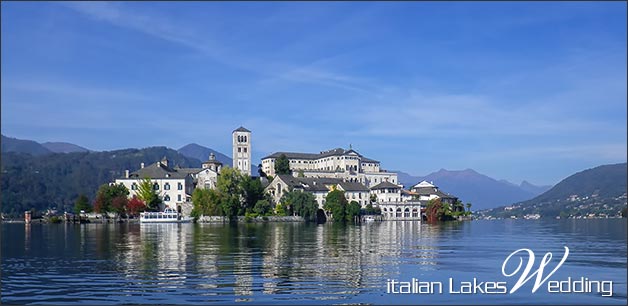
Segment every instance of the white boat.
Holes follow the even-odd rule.
[[[178,212],[171,208],[167,208],[162,212],[144,212],[140,213],[140,223],[181,223],[190,222],[192,219],[188,217],[184,217]]]
[[[375,218],[373,216],[369,215],[367,216],[365,216],[364,221],[367,222],[371,222],[375,221]]]

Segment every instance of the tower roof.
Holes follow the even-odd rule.
[[[250,133],[251,131],[247,129],[242,126],[240,126],[240,127],[234,130],[233,132],[248,132]]]

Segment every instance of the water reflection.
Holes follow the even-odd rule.
[[[278,223],[256,224],[145,224],[23,225],[3,225],[3,238],[10,237],[12,244],[2,239],[3,303],[19,304],[35,302],[134,303],[167,304],[191,303],[196,304],[250,301],[258,303],[292,302],[355,303],[419,303],[403,297],[384,294],[386,278],[409,279],[413,277],[432,280],[443,280],[447,277],[478,277],[493,278],[498,272],[495,268],[510,251],[523,247],[549,249],[567,244],[575,250],[562,276],[577,272],[591,277],[619,279],[615,292],[625,296],[626,242],[625,220],[616,221],[615,225],[577,222],[576,223],[506,222],[455,222],[434,225],[424,224],[417,221],[379,222],[358,226],[331,224]],[[441,297],[441,301],[428,296],[420,302],[468,302],[455,296]],[[473,296],[478,302],[493,303],[508,300]],[[14,242],[24,239],[23,248]]]

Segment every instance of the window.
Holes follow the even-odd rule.
[[[183,190],[183,184],[179,182],[178,185],[178,190]]]
[[[153,185],[153,189],[155,190],[159,190],[159,186],[158,183],[155,182]]]
[[[240,153],[242,149],[243,148],[238,147],[238,153]]]
[[[164,188],[164,190],[170,190],[170,184],[169,183],[165,183]]]
[[[179,195],[181,194],[177,195],[177,201],[179,201],[180,203],[181,199],[181,195]]]
[[[247,153],[247,148],[244,148],[244,153]]]
[[[137,185],[138,184],[134,183],[131,185],[131,190],[136,190],[137,189]]]
[[[171,196],[167,195],[164,197],[164,201],[168,202],[169,200],[170,202],[170,197]]]

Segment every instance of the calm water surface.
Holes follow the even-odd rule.
[[[414,304],[459,303],[506,304],[626,304],[627,219],[602,220],[512,220],[459,222],[433,225],[410,221],[372,223],[358,226],[321,225],[297,223],[243,224],[234,225],[212,224],[82,224],[2,224],[1,303],[13,304],[250,304],[254,303],[293,304]],[[548,293],[546,284],[532,294],[533,279],[513,294],[450,294],[449,279],[453,278],[455,287],[465,281],[506,282],[509,290],[517,279],[502,276],[502,264],[509,254],[520,248],[529,248],[536,253],[535,271],[545,252],[553,252],[553,259],[545,270],[552,270],[564,253],[563,245],[571,250],[567,260],[549,280],[561,281],[585,277],[590,280],[613,281],[613,297],[605,297],[600,293]],[[387,294],[387,280],[411,281],[413,277],[421,281],[443,282],[443,294]]]

